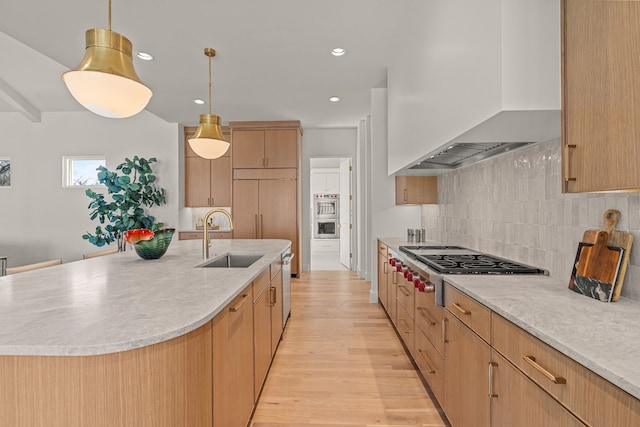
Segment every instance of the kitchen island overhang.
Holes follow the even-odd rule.
[[[81,356],[107,354],[130,350],[166,341],[192,331],[208,322],[274,261],[278,260],[291,245],[289,240],[220,240],[213,241],[209,258],[228,253],[261,253],[265,254],[248,268],[197,268],[203,263],[201,241],[175,241],[163,257],[157,260],[144,260],[138,257],[133,250],[0,278],[0,355]]]

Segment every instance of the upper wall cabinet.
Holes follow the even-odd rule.
[[[231,193],[232,185],[231,162],[231,149],[227,151],[222,157],[211,160],[202,158],[196,155],[189,145],[188,140],[195,132],[198,127],[185,127],[185,207],[207,207],[211,206],[224,207],[230,207],[232,202]],[[223,126],[223,136],[229,140],[229,129]]]
[[[388,174],[394,174],[454,143],[541,142],[560,137],[560,86],[560,5],[558,0],[493,0],[471,1],[431,0],[412,3],[406,7],[407,15],[398,28],[398,51],[393,54],[388,70]]]
[[[395,176],[396,190],[396,205],[417,204],[437,204],[437,176]]]
[[[571,193],[603,191],[640,190],[640,144],[640,85],[638,81],[640,74],[640,1],[563,0],[562,4],[563,10],[563,46],[564,50],[562,74],[563,86],[563,108],[562,112],[563,136],[563,191]]]
[[[251,169],[266,168],[297,168],[299,155],[298,150],[300,138],[300,122],[230,122],[232,133],[233,168],[247,168]]]

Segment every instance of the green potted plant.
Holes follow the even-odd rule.
[[[120,251],[125,251],[126,245],[124,234],[127,230],[136,229],[148,229],[154,231],[161,229],[164,224],[156,222],[156,218],[145,211],[144,207],[166,204],[165,190],[156,186],[156,179],[151,166],[158,159],[154,158],[145,159],[134,155],[133,160],[126,158],[124,162],[118,165],[115,172],[109,170],[103,166],[98,167],[98,181],[107,187],[107,193],[111,196],[109,200],[102,194],[87,188],[86,195],[93,200],[89,204],[91,220],[98,219],[101,225],[96,226],[95,234],[88,232],[81,237],[99,247],[116,242]]]

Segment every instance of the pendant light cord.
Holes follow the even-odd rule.
[[[212,85],[211,80],[212,82],[211,74],[212,76],[211,65],[211,56],[209,56],[209,113],[211,116],[212,112]]]
[[[112,14],[111,9],[112,1],[110,0],[108,2],[108,30],[111,31],[112,25],[111,26],[112,18]]]

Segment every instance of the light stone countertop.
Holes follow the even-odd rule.
[[[445,281],[510,321],[640,400],[640,303],[622,298],[616,302],[606,303],[580,295],[568,289],[569,276],[566,281],[544,276],[530,275],[444,275]],[[399,245],[418,245],[421,243],[410,243],[398,238],[379,238],[397,252]],[[437,244],[437,241],[420,244]]]
[[[210,249],[210,258],[230,252],[261,253],[266,254],[248,268],[193,268],[202,263],[202,242],[198,240],[178,240],[175,235],[166,255],[157,260],[142,260],[130,246],[126,252],[84,260],[7,276],[0,279],[0,355],[95,355],[124,351],[153,344],[186,334],[209,321],[246,287],[258,274],[281,256],[292,242],[285,240],[214,240]]]

